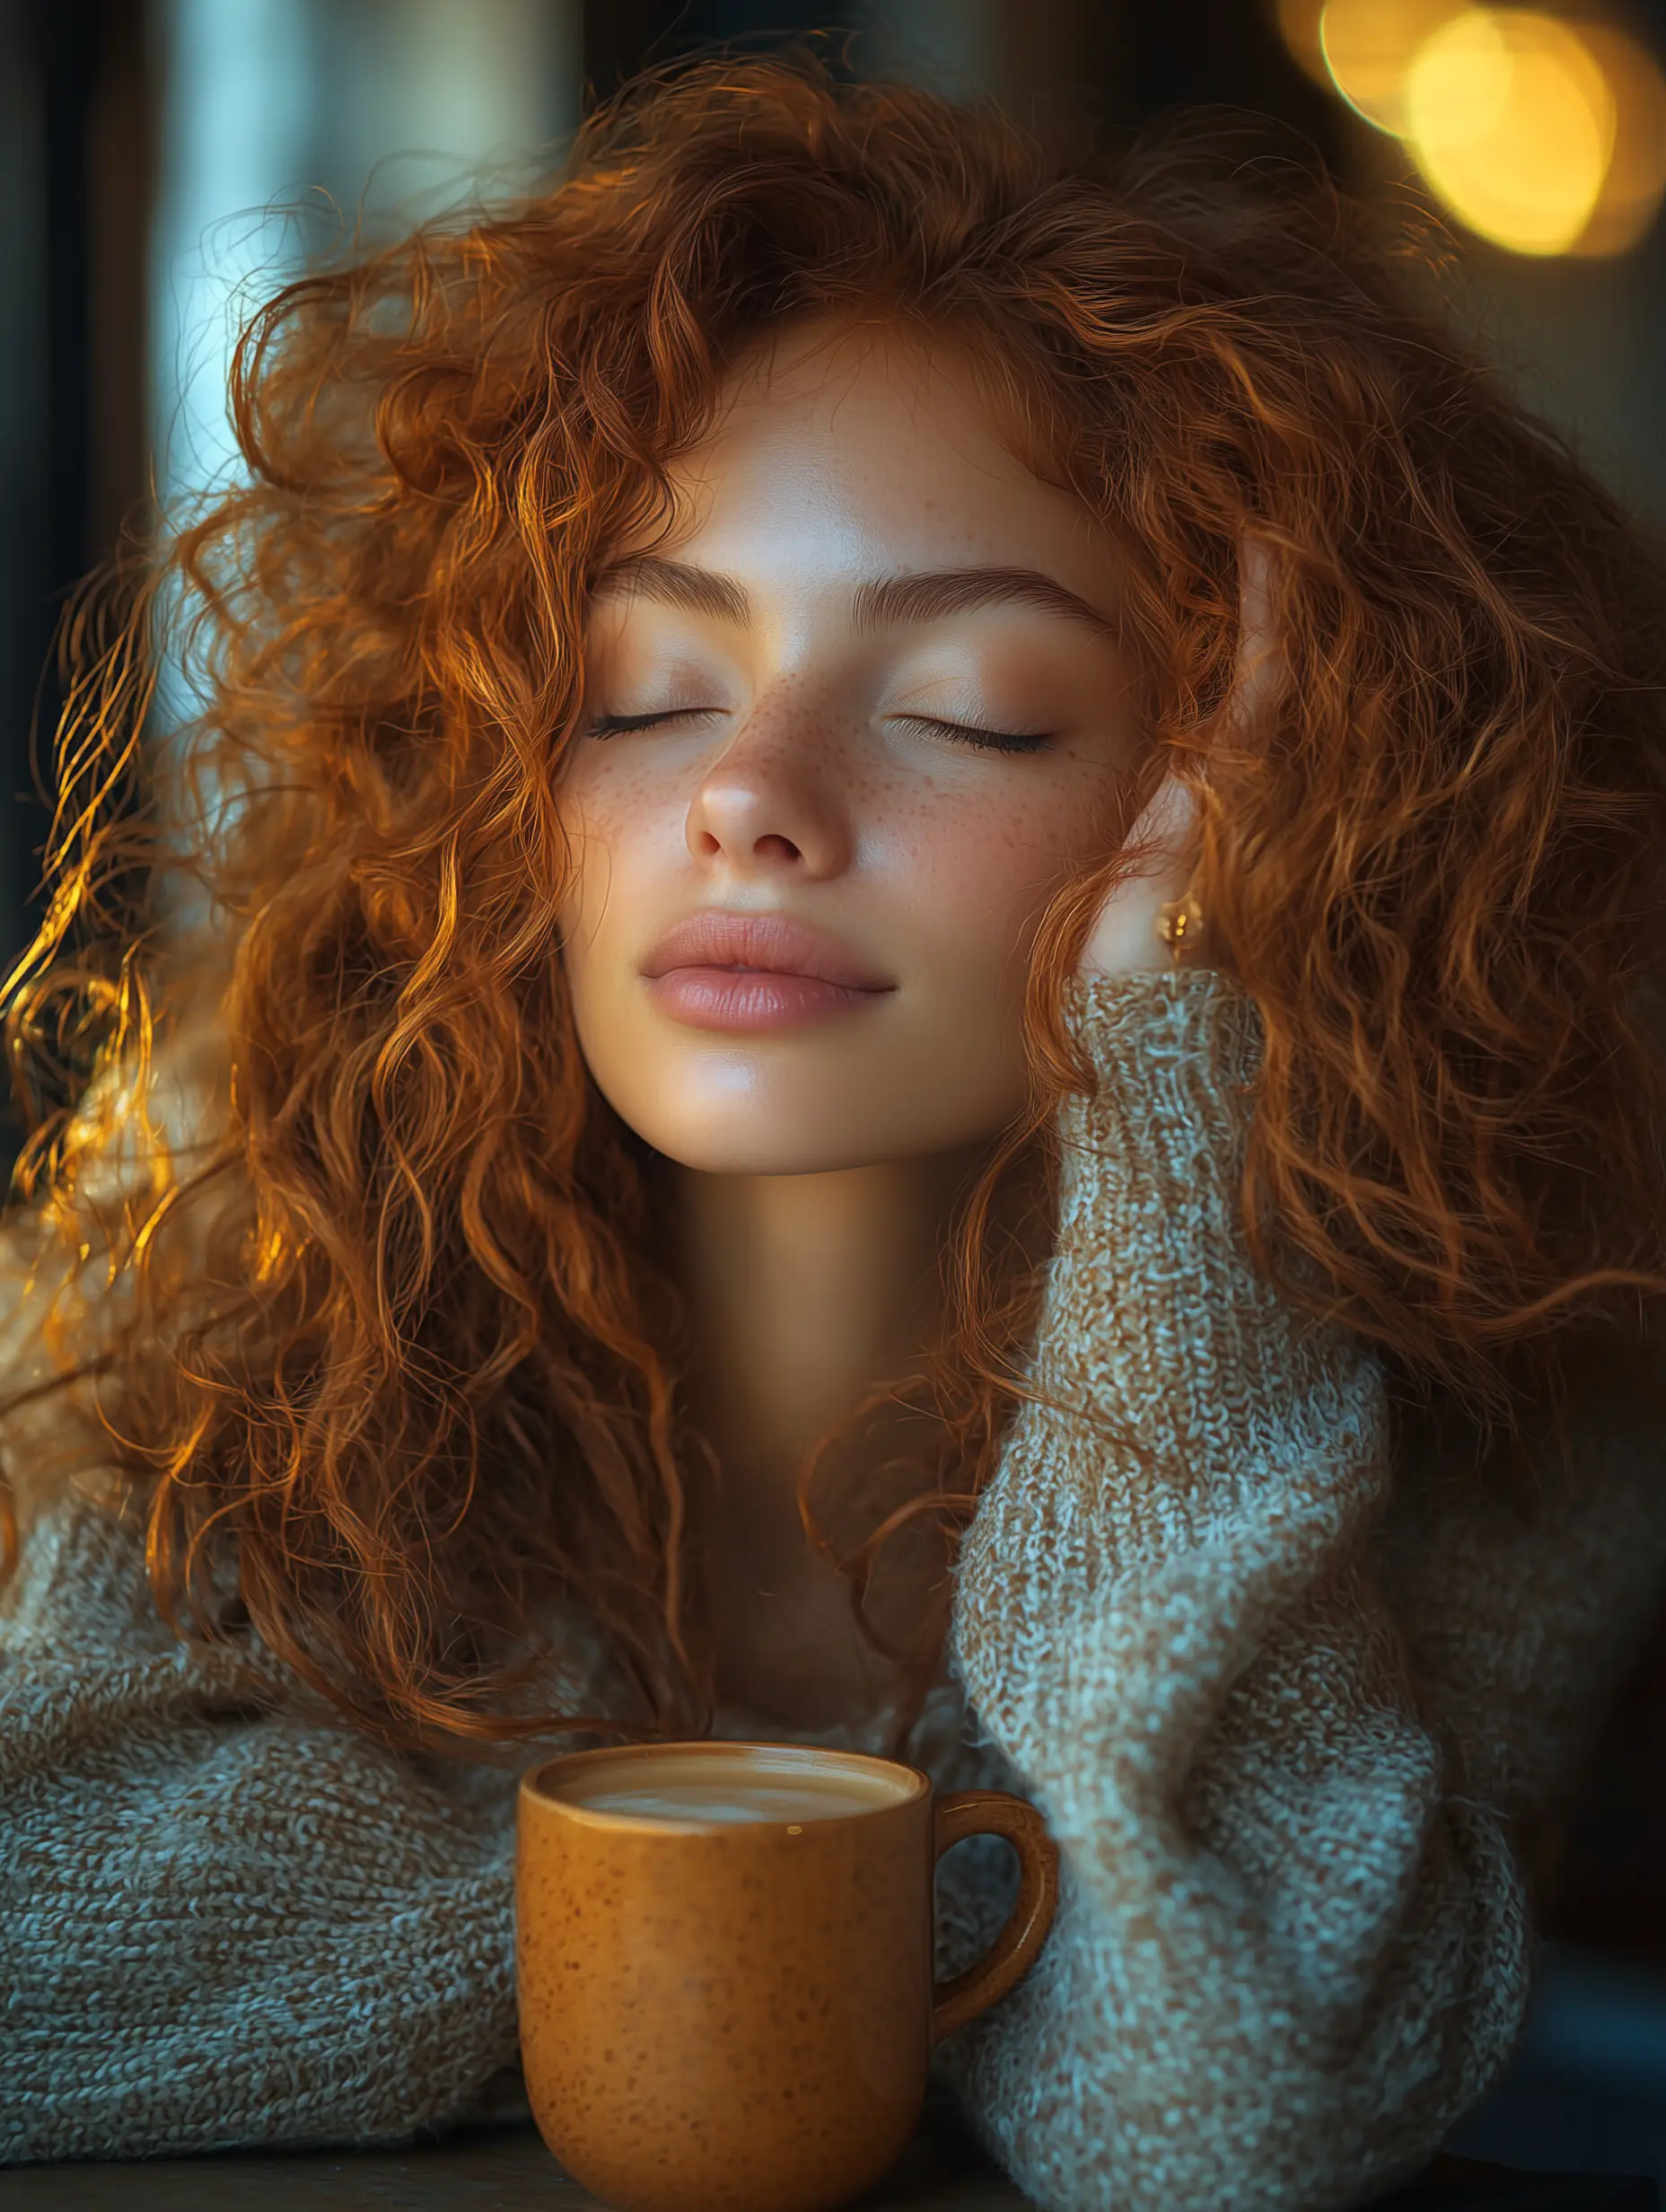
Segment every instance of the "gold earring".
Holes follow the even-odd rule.
[[[1165,902],[1160,907],[1156,925],[1157,935],[1171,949],[1174,966],[1182,965],[1188,956],[1196,953],[1204,931],[1204,917],[1198,901],[1189,891],[1183,899]]]

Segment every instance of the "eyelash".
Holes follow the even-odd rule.
[[[1030,733],[993,732],[938,718],[908,716],[894,717],[906,726],[947,736],[977,750],[1014,754],[1041,750],[1050,741],[1047,733]]]
[[[621,733],[627,733],[664,723],[690,718],[716,710],[707,709],[668,710],[633,716],[597,715],[588,725],[585,734],[601,739]]]
[[[1048,734],[993,732],[938,718],[913,716],[894,717],[906,726],[947,736],[977,750],[1014,754],[1038,752],[1049,742]],[[644,730],[655,725],[695,717],[715,709],[679,709],[632,716],[598,715],[590,722],[585,734],[599,739]]]

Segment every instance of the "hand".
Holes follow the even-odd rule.
[[[1140,814],[1127,843],[1155,839],[1156,849],[1144,869],[1115,886],[1101,906],[1085,945],[1078,971],[1083,975],[1113,976],[1173,966],[1173,952],[1157,934],[1159,912],[1162,903],[1185,897],[1197,860],[1197,802],[1179,777],[1170,773]]]
[[[1184,898],[1190,888],[1198,852],[1198,807],[1191,790],[1172,772],[1167,775],[1134,824],[1126,844],[1152,843],[1153,850],[1141,869],[1115,886],[1104,901],[1087,938],[1078,971],[1083,976],[1112,976],[1173,966],[1174,953],[1156,931],[1162,905]],[[1264,542],[1246,535],[1240,549],[1240,637],[1234,688],[1223,711],[1246,728],[1253,722],[1269,693],[1280,662],[1271,633],[1271,554]],[[1207,964],[1206,942],[1202,960],[1189,955],[1188,964]]]

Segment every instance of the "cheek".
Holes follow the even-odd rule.
[[[939,956],[973,982],[980,970],[994,986],[1004,971],[1011,979],[1022,974],[1037,926],[1052,894],[1071,868],[1099,851],[1087,793],[1048,787],[955,806],[939,805],[922,811],[908,840],[906,875],[923,938],[936,947]]]
[[[557,790],[557,812],[569,846],[569,874],[561,902],[562,932],[570,941],[569,967],[576,970],[585,950],[599,950],[633,909],[632,889],[650,868],[650,855],[663,847],[663,825],[647,781],[639,771],[594,754],[582,754],[563,777]]]

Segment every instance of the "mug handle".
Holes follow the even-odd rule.
[[[1004,1792],[969,1789],[936,1799],[934,1863],[955,1843],[977,1834],[996,1834],[1013,1845],[1021,1863],[1021,1887],[1015,1906],[996,1940],[983,1958],[935,1988],[932,2029],[934,2045],[963,2026],[1006,1995],[1030,1968],[1050,1929],[1057,1901],[1057,1848],[1039,1810],[1030,1803]]]

